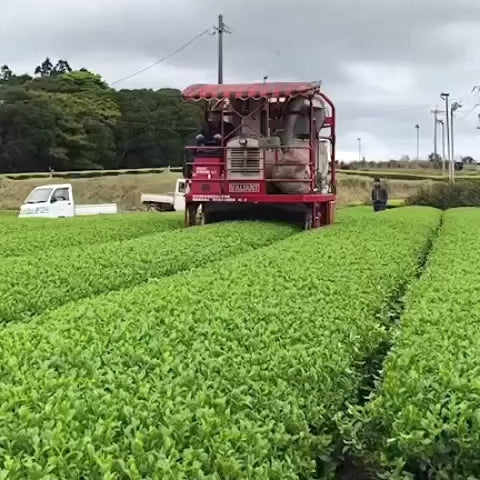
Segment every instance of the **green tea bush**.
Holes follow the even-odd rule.
[[[113,241],[125,240],[153,233],[172,230],[183,226],[183,216],[176,213],[142,213],[140,214],[128,214],[76,217],[68,219],[23,219],[5,216],[0,217],[0,259],[7,257],[30,255],[34,255],[40,258],[50,251],[56,251],[70,247],[87,246]]]
[[[219,224],[205,227],[184,229],[149,235],[121,242],[111,242],[54,251],[38,256],[14,257],[0,261],[0,267],[3,277],[0,283],[0,322],[4,323],[29,318],[73,300],[130,287],[184,270],[200,266],[264,246],[286,237],[296,231],[290,226],[256,223],[243,223]]]
[[[414,275],[439,222],[440,212],[427,208],[404,208],[362,217],[361,221],[343,221],[331,227],[296,235],[276,244],[204,268],[196,269],[147,285],[71,304],[27,323],[4,328],[0,341],[0,470],[5,478],[176,479],[272,479],[326,478],[332,472],[338,440],[334,417],[358,399],[365,362],[385,339],[391,300]],[[216,256],[213,244],[225,231],[205,229],[190,235],[197,254],[210,259]],[[169,251],[187,241],[180,235]],[[183,260],[181,256],[172,261],[172,268]]]
[[[458,480],[479,478],[480,468],[480,312],[480,291],[478,284],[480,257],[478,242],[480,235],[480,211],[476,209],[457,209],[445,212],[443,228],[424,273],[418,282],[413,285],[407,297],[407,308],[396,331],[393,348],[385,363],[379,389],[363,409],[358,411],[348,429],[358,457],[377,467],[384,476],[380,478],[403,479],[425,478]]]

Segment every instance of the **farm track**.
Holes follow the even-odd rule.
[[[406,308],[406,296],[410,288],[422,277],[435,245],[441,233],[444,221],[444,213],[442,213],[437,227],[428,238],[423,252],[419,255],[416,275],[401,284],[398,289],[389,300],[386,308],[378,312],[378,316],[383,319],[383,324],[388,334],[375,351],[364,360],[362,374],[364,381],[360,386],[358,393],[358,399],[355,406],[360,408],[367,404],[372,395],[376,392],[381,382],[384,363],[394,345],[393,331],[397,328]],[[348,453],[339,456],[339,466],[336,476],[336,480],[377,480],[378,476],[375,469],[371,468]],[[341,425],[337,436],[342,439]],[[341,447],[351,451],[346,443]]]

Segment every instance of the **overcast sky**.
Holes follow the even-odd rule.
[[[84,67],[102,74],[108,82],[113,82],[158,60],[215,24],[218,13],[223,13],[227,24],[232,27],[232,34],[225,37],[225,82],[261,81],[265,74],[272,80],[322,80],[325,90],[337,104],[339,116],[339,159],[357,158],[357,136],[362,138],[363,152],[367,159],[398,158],[406,153],[414,158],[416,147],[415,124],[421,124],[421,157],[433,151],[433,119],[430,111],[437,103],[441,106],[440,91],[447,91],[463,101],[464,107],[458,112],[456,153],[480,158],[480,130],[476,130],[478,109],[472,110],[480,96],[471,95],[472,86],[480,84],[480,0],[154,0],[16,0],[12,2],[0,1],[0,63],[6,63],[17,73],[31,72],[45,56],[67,59],[74,68]],[[155,89],[168,86],[182,88],[191,83],[216,82],[216,36],[206,35],[191,46],[160,65],[116,86],[126,88],[146,87]]]

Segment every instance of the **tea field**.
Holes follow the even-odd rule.
[[[63,220],[32,220],[0,215],[0,479],[164,479],[169,480],[274,479],[480,479],[480,290],[478,286],[480,210],[458,209],[443,212],[427,207],[404,207],[374,214],[368,207],[340,209],[335,226],[303,233],[288,225],[253,222],[235,222],[183,229],[181,217],[175,214],[132,214]]]

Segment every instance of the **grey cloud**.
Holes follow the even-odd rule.
[[[423,123],[425,154],[429,151],[427,139],[432,129],[429,109],[438,101],[439,90],[446,89],[459,96],[467,94],[473,84],[479,83],[474,66],[480,59],[476,51],[476,30],[480,24],[480,2],[476,0],[339,0],[335,1],[317,0],[166,0],[61,0],[18,0],[0,7],[3,27],[0,33],[0,45],[6,45],[0,62],[7,62],[15,69],[30,69],[46,55],[68,58],[73,65],[89,67],[102,73],[110,81],[132,72],[162,57],[203,30],[214,25],[218,13],[223,13],[233,32],[225,38],[225,76],[227,81],[255,81],[268,74],[271,79],[295,80],[322,79],[327,90],[339,104],[340,151],[355,152],[356,134],[371,135],[386,149],[384,155],[401,155],[410,144],[414,123]],[[158,88],[166,80],[179,87],[210,77],[215,82],[216,54],[216,38],[205,36],[189,48],[162,65],[121,85],[126,87],[143,86]],[[478,148],[473,114],[459,128],[466,149]]]

